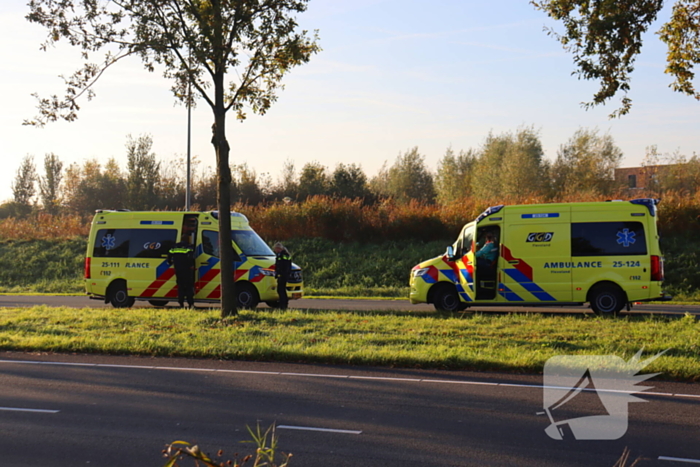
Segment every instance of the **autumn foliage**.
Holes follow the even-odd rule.
[[[267,241],[286,240],[292,238],[323,238],[338,242],[357,242],[380,243],[386,241],[420,241],[449,240],[456,236],[463,225],[474,218],[489,206],[501,204],[534,204],[551,202],[604,201],[599,195],[570,195],[553,200],[535,196],[499,198],[490,200],[464,199],[444,205],[428,204],[415,201],[402,204],[388,200],[372,205],[365,204],[360,200],[338,199],[322,196],[315,196],[301,202],[284,203],[280,202],[252,206],[241,204],[235,205],[231,208],[246,215],[257,232]],[[91,217],[74,214],[53,215],[41,213],[22,219],[8,218],[0,221],[0,240],[26,240],[35,239],[50,240],[67,239],[87,236]],[[677,234],[700,234],[700,193],[666,192],[659,207],[659,225],[661,234],[671,236]]]

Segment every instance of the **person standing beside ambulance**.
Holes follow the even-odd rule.
[[[185,299],[190,308],[194,307],[194,271],[195,265],[192,245],[183,236],[183,241],[176,244],[174,248],[170,249],[168,255],[167,262],[175,268],[176,281],[178,289],[178,300],[180,307],[184,307]]]
[[[288,305],[288,299],[286,287],[291,271],[291,256],[287,249],[279,242],[274,245],[273,249],[276,255],[275,270],[275,276],[277,280],[277,290],[279,298],[279,309],[287,309]]]

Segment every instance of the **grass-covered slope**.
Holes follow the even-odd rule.
[[[285,243],[292,253],[293,261],[303,267],[305,286],[307,295],[407,297],[410,268],[419,262],[443,253],[450,240],[429,242],[411,241],[374,243],[370,241],[365,242],[341,243],[319,238],[290,240]],[[0,292],[29,293],[33,292],[54,293],[80,293],[84,291],[83,281],[86,240],[81,238],[55,241],[43,240],[10,241],[0,242]],[[664,288],[677,299],[687,301],[700,299],[700,238],[680,235],[670,238],[662,238],[661,244],[665,257],[666,280]]]

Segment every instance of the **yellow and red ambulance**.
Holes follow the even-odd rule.
[[[629,201],[621,201],[499,206],[490,207],[473,221],[465,225],[455,243],[442,255],[415,265],[410,274],[410,303],[432,303],[437,310],[456,311],[475,305],[535,306],[544,305],[581,305],[587,302],[597,314],[616,315],[625,307],[629,310],[633,302],[671,300],[661,289],[664,274],[657,227],[657,199],[636,199]],[[479,261],[477,255],[487,236],[495,240],[498,254],[492,262]]]
[[[96,212],[91,226],[85,262],[85,276],[86,292],[91,298],[102,299],[116,307],[131,307],[136,300],[147,301],[158,307],[177,300],[178,295],[174,268],[167,263],[168,251],[184,238],[194,245],[195,269],[195,302],[216,303],[221,299],[218,218],[218,212],[139,212],[102,210]],[[241,308],[255,308],[260,301],[273,307],[277,305],[278,297],[274,275],[275,254],[252,228],[244,215],[233,212],[231,216],[232,244],[237,257],[234,265],[237,303]],[[300,299],[303,293],[302,270],[294,263],[287,287],[289,299]]]

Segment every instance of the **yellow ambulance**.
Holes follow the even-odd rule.
[[[632,302],[671,300],[661,289],[664,274],[657,227],[657,199],[637,199],[629,201],[622,201],[499,206],[490,207],[473,221],[464,226],[455,243],[442,255],[415,265],[410,274],[410,303],[432,303],[437,310],[458,311],[473,305],[535,306],[540,305],[581,305],[587,302],[596,313],[602,315],[616,315],[624,308],[630,309]]]
[[[117,308],[132,306],[136,300],[148,301],[155,306],[162,306],[177,299],[178,295],[174,268],[166,260],[170,249],[181,240],[187,240],[194,246],[195,266],[195,302],[216,303],[221,299],[218,218],[218,212],[136,212],[99,210],[92,221],[85,262],[85,277],[86,291],[90,298],[101,299]],[[237,301],[240,308],[255,308],[260,301],[273,307],[277,305],[278,297],[274,275],[275,254],[252,228],[244,215],[233,212],[231,216],[232,242],[236,256],[234,263]],[[287,287],[289,299],[300,299],[303,292],[302,270],[294,263]]]

